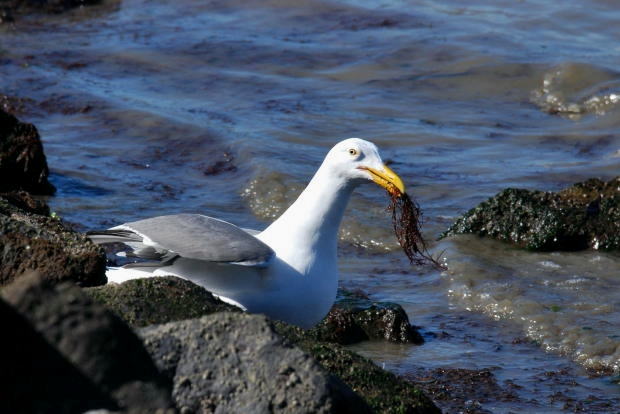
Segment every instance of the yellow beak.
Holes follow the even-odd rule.
[[[358,167],[370,172],[373,181],[385,189],[392,194],[396,195],[405,194],[405,187],[403,182],[399,176],[387,166],[383,165],[383,170],[377,170],[373,168],[367,167]]]

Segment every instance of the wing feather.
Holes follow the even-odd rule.
[[[263,242],[242,229],[228,222],[199,214],[179,214],[151,218],[123,224],[102,232],[89,232],[88,235],[95,243],[123,242],[131,246],[138,242],[145,246],[140,249],[135,249],[133,255],[150,260],[155,259],[163,263],[167,261],[171,262],[178,256],[186,258],[215,262],[232,263],[249,266],[266,266],[274,256],[273,250]]]

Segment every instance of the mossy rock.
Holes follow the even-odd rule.
[[[310,338],[302,329],[280,322],[275,322],[276,331],[297,346],[314,357],[319,364],[328,372],[337,376],[353,390],[360,395],[373,410],[378,413],[442,413],[427,396],[411,382],[394,374],[380,368],[370,360],[344,348],[337,344],[316,341]]]
[[[28,212],[17,207],[0,196],[0,286],[6,285],[21,275],[34,270],[46,275],[53,282],[70,281],[81,286],[94,286],[106,283],[105,268],[106,260],[104,251],[81,234],[69,229],[58,219]]]
[[[111,284],[85,289],[88,294],[96,301],[105,305],[133,327],[144,327],[150,325],[195,318],[212,313],[225,311],[240,312],[239,308],[222,302],[205,289],[187,280],[170,276],[129,280],[121,284]]]
[[[512,243],[529,250],[540,251],[575,251],[590,248],[609,251],[620,249],[620,176],[607,182],[591,179],[574,185],[557,193],[508,188],[469,211],[455,222],[441,237],[459,234],[474,234]]]
[[[344,344],[350,344],[370,339],[379,339],[397,343],[411,343],[420,344],[424,342],[422,337],[416,329],[409,322],[408,316],[402,307],[396,303],[386,302],[375,302],[362,293],[339,289],[336,301],[329,313],[317,326],[305,332],[306,337],[314,340]]]
[[[369,360],[343,348],[339,345],[325,342],[319,339],[333,340],[334,335],[328,332],[328,323],[309,331],[280,322],[273,322],[276,331],[306,352],[313,356],[326,371],[338,377],[361,396],[376,412],[393,413],[440,413],[432,401],[410,382],[380,368]],[[205,289],[186,280],[171,276],[129,280],[119,285],[115,284],[84,289],[94,300],[104,304],[132,326],[137,327],[195,318],[216,312],[229,311],[241,312],[238,308],[221,302]],[[375,306],[369,300],[349,292],[341,291],[338,299],[351,305],[356,304],[362,309]]]

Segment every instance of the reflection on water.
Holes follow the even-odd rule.
[[[393,0],[378,3],[365,0],[226,2],[124,0],[56,16],[22,18],[14,25],[0,25],[0,93],[24,98],[21,119],[37,124],[42,136],[58,194],[49,200],[53,211],[90,229],[171,212],[200,212],[221,217],[246,227],[262,228],[289,204],[315,171],[329,147],[342,138],[356,136],[373,140],[413,193],[425,213],[425,235],[433,240],[456,216],[508,186],[554,191],[591,177],[608,179],[619,174],[620,150],[617,57],[617,5],[609,0],[588,0],[578,5],[538,0],[518,2],[481,0],[465,3],[454,0],[408,2]],[[431,269],[411,269],[391,234],[385,192],[367,185],[354,194],[341,234],[342,283],[364,289],[375,297],[404,303],[414,323],[454,336],[459,324],[470,327],[470,340],[457,342],[440,337],[390,358],[390,368],[404,373],[411,364],[486,367],[488,342],[507,343],[517,334],[535,341],[524,357],[522,348],[506,346],[497,361],[520,361],[512,368],[504,368],[504,378],[517,377],[520,369],[544,374],[540,365],[556,366],[574,360],[586,367],[617,369],[619,357],[614,329],[619,326],[617,278],[620,266],[618,255],[593,253],[531,254],[493,243],[469,239],[442,240],[433,250],[445,250],[450,269],[444,276]],[[572,364],[579,381],[588,381]]]

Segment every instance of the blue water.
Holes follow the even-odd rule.
[[[186,211],[218,216],[244,226],[262,228],[290,204],[318,166],[329,147],[342,138],[356,136],[374,140],[424,209],[426,234],[432,241],[455,217],[508,186],[554,191],[589,177],[609,179],[620,174],[620,85],[617,32],[620,10],[614,2],[590,0],[581,2],[510,1],[319,1],[210,2],[124,0],[53,16],[29,16],[0,28],[0,92],[29,99],[20,118],[35,124],[41,133],[58,194],[48,202],[59,215],[86,228],[100,228],[143,217]],[[511,403],[483,402],[483,408],[495,411],[562,412],[563,403],[548,398],[560,389],[581,402],[592,396],[617,402],[620,392],[608,376],[588,378],[593,371],[608,375],[618,369],[620,342],[611,334],[620,324],[619,255],[595,252],[540,255],[520,252],[496,242],[465,238],[443,241],[432,248],[445,251],[449,272],[410,268],[396,244],[385,209],[385,193],[368,185],[355,194],[343,225],[341,259],[342,285],[362,288],[375,298],[403,303],[413,322],[429,333],[445,331],[458,341],[429,335],[423,347],[364,344],[356,347],[398,373],[408,373],[415,367],[495,367],[496,378],[521,383],[520,400]],[[578,384],[568,387],[535,379],[559,369]],[[234,166],[217,174],[204,174],[219,162]],[[585,404],[589,412],[606,412],[601,407]]]

